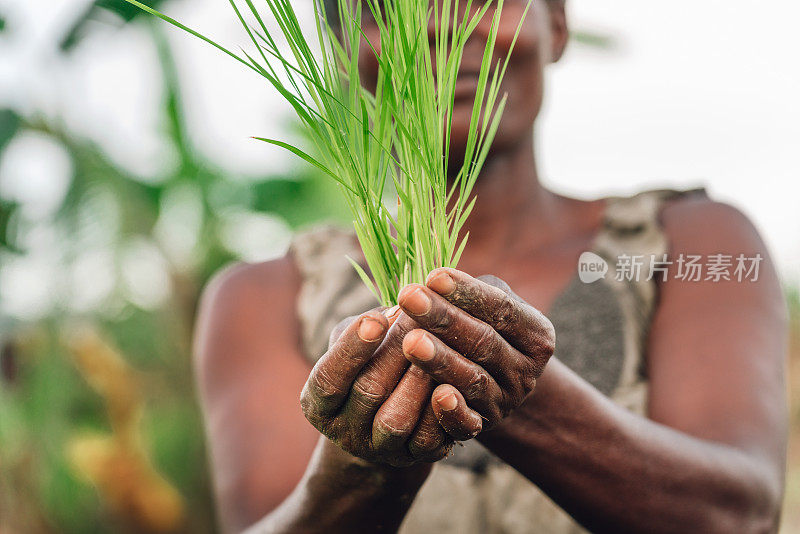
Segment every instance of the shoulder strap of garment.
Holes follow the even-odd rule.
[[[602,228],[594,242],[594,252],[604,258],[610,267],[606,278],[620,302],[628,326],[626,340],[626,361],[621,383],[633,383],[641,376],[646,337],[657,301],[657,276],[649,277],[653,262],[663,262],[669,250],[669,244],[660,219],[661,210],[666,202],[680,198],[706,194],[705,189],[699,188],[684,191],[668,189],[648,190],[629,197],[612,197],[608,199]]]
[[[346,257],[359,258],[361,254],[352,232],[329,225],[316,227],[296,235],[290,248],[290,253],[301,274],[302,282],[297,301],[297,313],[301,328],[302,351],[310,363],[315,363],[327,349],[330,332],[344,318],[361,313],[378,305],[374,297],[362,282]]]

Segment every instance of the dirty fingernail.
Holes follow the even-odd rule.
[[[447,296],[454,292],[456,288],[455,282],[449,274],[444,272],[437,273],[427,281],[427,286],[441,295]]]
[[[443,411],[451,411],[455,409],[458,402],[456,397],[454,393],[450,392],[440,397],[437,402]]]
[[[381,323],[374,319],[369,317],[364,317],[361,321],[358,330],[358,335],[363,341],[370,342],[377,341],[383,333],[384,327]]]
[[[416,288],[401,296],[402,304],[403,308],[412,314],[419,316],[427,314],[431,307],[431,300],[422,289]]]
[[[387,309],[383,312],[385,316],[389,319],[391,319],[398,313],[400,309],[400,305],[396,305],[392,307]]]
[[[435,356],[435,347],[431,339],[426,335],[424,333],[412,348],[411,351],[411,355],[416,359],[422,361],[429,361]]]

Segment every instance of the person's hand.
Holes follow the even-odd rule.
[[[419,327],[408,332],[403,339],[403,351],[410,362],[427,373],[438,383],[431,400],[433,410],[442,427],[456,440],[467,440],[495,426],[521,404],[533,389],[555,349],[555,332],[552,324],[542,313],[520,299],[498,278],[489,276],[478,279],[458,270],[442,268],[431,271],[425,285],[411,284],[402,289],[399,296],[400,308],[418,323]]]
[[[306,418],[327,438],[352,455],[367,461],[400,467],[422,462],[434,462],[446,456],[454,442],[438,423],[430,402],[434,384],[431,378],[419,368],[409,364],[402,352],[402,341],[406,334],[419,325],[398,309],[389,310],[376,309],[342,322],[333,332],[329,349],[313,368],[301,394],[301,405]]]

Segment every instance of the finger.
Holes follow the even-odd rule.
[[[459,441],[465,441],[473,438],[481,432],[483,422],[481,416],[476,412],[468,407],[463,397],[457,389],[447,384],[441,384],[434,391],[432,398],[432,408],[439,423],[450,436]]]
[[[404,353],[411,362],[425,371],[440,384],[450,384],[461,392],[469,407],[477,411],[493,425],[500,421],[504,415],[503,408],[506,404],[504,393],[496,382],[485,369],[459,354],[436,337],[422,329],[417,329],[406,335],[403,344]]]
[[[399,295],[400,307],[417,322],[420,327],[434,334],[456,351],[481,366],[494,376],[504,387],[514,382],[516,378],[509,373],[515,373],[518,368],[531,365],[530,359],[520,353],[512,347],[488,324],[468,314],[425,286],[410,284],[402,289]]]
[[[376,311],[364,313],[349,325],[333,345],[317,363],[312,370],[301,394],[301,405],[310,422],[316,426],[320,421],[335,414],[347,397],[358,374],[372,356],[383,340],[388,327],[388,321],[384,315]]]
[[[360,315],[354,315],[345,318],[336,325],[332,330],[329,339],[328,348],[332,347],[347,327],[355,321],[359,319]],[[389,325],[393,324],[400,312],[400,307],[396,305],[390,308],[385,306],[381,306],[368,311],[376,311],[380,312],[387,317]]]
[[[372,443],[374,448],[389,451],[402,450],[418,423],[423,410],[428,403],[435,385],[430,376],[417,366],[410,366],[403,376],[395,389],[386,401],[379,409],[373,422]]]
[[[392,307],[384,309],[383,312],[389,321],[389,325],[392,325],[400,315],[402,312],[398,304]]]
[[[497,277],[487,276],[477,279],[459,270],[448,268],[439,268],[429,274],[426,284],[429,288],[472,316],[488,324],[513,346],[523,353],[534,357],[538,356],[546,362],[553,353],[555,346],[555,333],[552,323],[538,310],[524,301],[511,291],[507,284]]]
[[[347,328],[349,326],[359,319],[360,316],[355,315],[346,318],[336,324],[332,330],[329,336],[328,349],[332,348],[333,346]]]
[[[359,421],[363,426],[363,438],[368,440],[372,433],[372,422],[378,410],[388,398],[397,385],[410,364],[402,353],[402,340],[407,332],[416,327],[416,323],[405,314],[400,313],[388,331],[380,346],[376,349],[372,358],[365,364],[352,384],[349,395],[341,411],[352,421]]]
[[[425,462],[436,462],[447,456],[452,449],[454,442],[453,438],[448,435],[438,421],[429,402],[420,419],[419,423],[412,434],[407,446],[411,456],[417,460]]]

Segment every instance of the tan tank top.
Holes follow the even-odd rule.
[[[611,197],[607,202],[603,225],[590,249],[609,263],[609,274],[594,283],[583,283],[576,275],[555,301],[548,315],[555,327],[558,341],[555,356],[612,400],[636,413],[645,414],[648,380],[644,373],[645,341],[657,298],[655,279],[648,280],[645,267],[640,278],[614,275],[620,256],[642,256],[647,265],[654,256],[658,261],[668,252],[668,244],[659,220],[660,210],[665,201],[692,194],[704,194],[702,188],[688,191],[660,190],[643,192],[631,197]],[[401,526],[400,533],[476,534],[493,533],[577,533],[585,531],[531,482],[473,440],[456,447],[452,455],[436,464]],[[298,235],[292,244],[292,252],[303,279],[298,301],[298,313],[301,324],[303,350],[310,362],[315,362],[327,349],[329,335],[334,326],[346,317],[359,314],[377,305],[375,299],[362,283],[345,256],[360,257],[351,232],[325,227]]]

